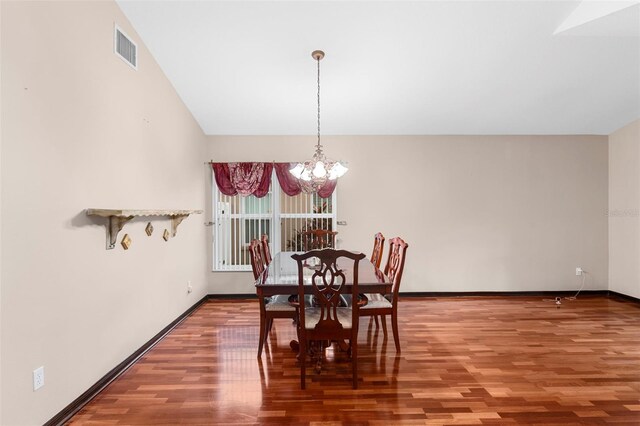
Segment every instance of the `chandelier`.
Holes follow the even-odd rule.
[[[349,169],[338,161],[327,159],[323,151],[320,141],[320,60],[324,58],[324,52],[319,50],[312,51],[312,56],[317,62],[317,143],[315,152],[312,158],[302,163],[298,163],[289,171],[293,176],[302,181],[302,187],[305,192],[315,192],[329,180],[335,180],[345,174]]]

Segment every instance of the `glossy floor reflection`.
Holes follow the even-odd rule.
[[[400,304],[400,333],[403,352],[397,356],[391,334],[388,338],[366,318],[360,326],[359,351],[360,390],[352,390],[350,364],[338,348],[329,349],[321,375],[308,370],[307,390],[301,392],[297,359],[288,344],[296,335],[290,320],[276,320],[262,357],[257,359],[258,327],[258,300],[209,300],[74,417],[71,424],[385,424],[592,424],[615,423],[640,424],[640,305],[602,297],[586,297],[557,307],[536,297],[463,297],[459,298],[404,298]]]

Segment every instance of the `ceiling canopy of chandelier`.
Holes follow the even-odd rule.
[[[317,62],[317,103],[318,107],[317,116],[317,141],[316,150],[312,158],[301,163],[297,163],[290,171],[293,176],[302,181],[302,188],[308,192],[315,192],[329,180],[334,180],[344,175],[348,170],[347,166],[337,161],[327,159],[323,151],[320,141],[320,60],[324,58],[324,51],[317,50],[312,52],[312,56]]]

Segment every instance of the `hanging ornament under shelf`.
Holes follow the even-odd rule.
[[[126,250],[128,250],[130,247],[132,243],[132,239],[130,238],[128,234],[125,234],[121,242],[122,247]]]

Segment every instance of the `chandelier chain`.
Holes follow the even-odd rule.
[[[318,106],[317,117],[318,118],[317,129],[318,147],[320,147],[320,93],[320,57],[318,57],[317,60],[317,102]]]

